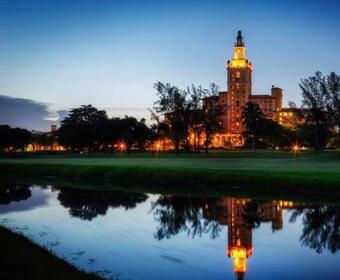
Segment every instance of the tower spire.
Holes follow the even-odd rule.
[[[244,45],[242,34],[240,30],[239,29],[238,34],[236,40],[235,46],[238,47],[243,47]]]

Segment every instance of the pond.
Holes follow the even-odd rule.
[[[109,192],[62,188],[51,185],[46,186],[3,183],[0,188],[0,225],[22,234],[41,246],[49,248],[57,255],[64,258],[69,262],[87,271],[96,272],[108,279],[118,276],[118,279],[310,279],[340,279],[340,207],[315,203],[309,204],[283,200],[258,200],[247,197],[243,198],[229,197],[203,197],[138,193],[115,191]]]

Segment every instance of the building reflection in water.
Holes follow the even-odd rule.
[[[306,206],[296,204],[291,201],[274,200],[272,201],[261,201],[254,199],[245,199],[224,197],[220,198],[186,197],[167,195],[163,195],[153,204],[153,212],[156,220],[160,224],[154,237],[160,240],[164,238],[170,238],[184,230],[193,237],[208,233],[213,239],[219,236],[221,230],[221,226],[227,226],[228,230],[228,244],[226,249],[226,253],[233,263],[233,268],[237,279],[244,279],[247,268],[247,259],[253,255],[252,233],[254,229],[260,226],[261,223],[271,222],[271,227],[273,232],[283,228],[283,210],[300,207],[305,210]]]
[[[217,204],[221,211],[218,211],[222,214],[219,218],[219,224],[228,226],[228,245],[226,249],[227,256],[232,260],[236,279],[240,280],[245,278],[245,274],[247,270],[247,259],[253,254],[252,233],[253,229],[259,226],[261,222],[271,222],[273,232],[274,231],[282,229],[283,225],[283,209],[291,208],[294,206],[292,201],[277,201],[263,202],[259,203],[255,200],[231,198],[220,198]]]

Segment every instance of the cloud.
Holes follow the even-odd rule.
[[[0,124],[7,124],[13,127],[17,127],[24,128],[31,130],[48,131],[52,124],[59,125],[60,120],[62,120],[67,114],[67,110],[57,110],[53,108],[50,104],[39,102],[33,100],[20,98],[15,98],[3,95],[0,95]]]

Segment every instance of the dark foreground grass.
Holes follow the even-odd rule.
[[[63,260],[56,257],[46,250],[38,246],[22,236],[11,232],[3,227],[0,227],[0,279],[23,280],[33,279],[36,280],[64,280],[75,280],[79,279],[88,280],[97,280],[102,279],[95,275],[86,273],[77,269]]]

